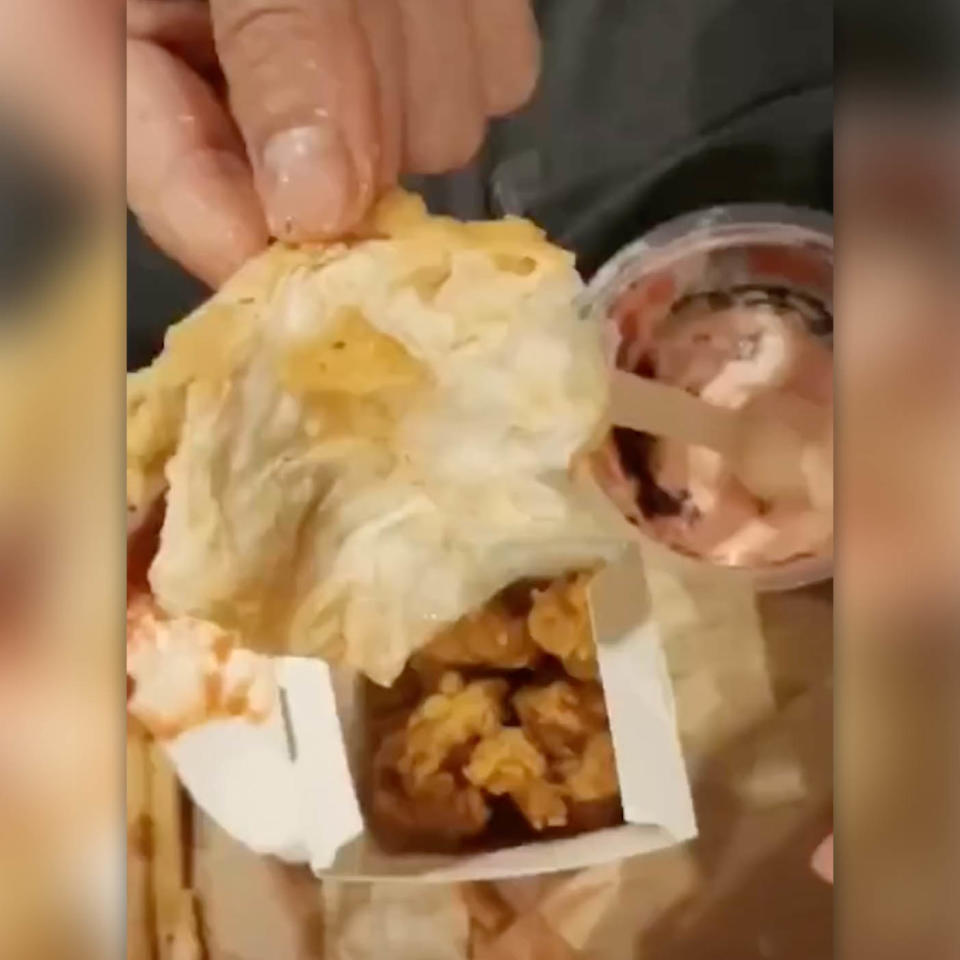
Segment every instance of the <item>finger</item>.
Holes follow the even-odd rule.
[[[209,6],[204,0],[127,0],[126,13],[127,38],[148,40],[162,46],[186,60],[198,70],[207,70],[217,64]]]
[[[190,69],[166,50],[142,41],[128,41],[127,68],[127,173],[128,201],[146,230],[165,251],[206,282],[217,285],[267,242],[268,237],[261,207],[238,133],[208,87]]]
[[[535,90],[540,68],[540,45],[538,29],[529,0],[468,0],[478,54],[486,112],[490,116],[500,116],[510,113],[525,104]]]
[[[466,0],[398,0],[405,43],[405,169],[418,173],[437,173],[466,165],[476,153],[484,138],[486,117],[475,43]]]
[[[379,131],[378,183],[383,188],[394,185],[399,177],[403,136],[403,110],[404,58],[402,28],[396,0],[359,0],[360,21],[366,36],[377,78],[377,91]]]
[[[834,876],[834,848],[833,837],[832,835],[822,842],[815,852],[811,861],[812,869],[821,877],[825,880],[832,883]]]
[[[352,228],[366,212],[375,194],[377,139],[375,78],[369,52],[351,0],[211,0],[216,45],[229,86],[232,109],[244,136],[272,233],[287,240],[301,240],[334,236]]]

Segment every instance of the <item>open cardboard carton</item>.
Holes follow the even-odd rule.
[[[640,552],[632,547],[622,561],[603,570],[591,584],[590,603],[621,788],[625,824],[564,839],[528,842],[519,846],[457,856],[394,855],[381,851],[365,827],[351,769],[363,744],[360,712],[354,707],[357,678],[332,670],[320,660],[277,658],[278,702],[268,722],[258,725],[238,720],[214,722],[188,732],[169,744],[170,755],[181,779],[197,804],[230,835],[257,852],[308,865],[318,876],[349,880],[462,881],[520,876],[586,867],[664,848],[693,838],[697,834],[691,795],[676,728],[673,696],[656,623],[652,620]]]

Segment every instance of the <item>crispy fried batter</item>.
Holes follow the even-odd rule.
[[[524,619],[513,614],[501,600],[494,600],[476,612],[467,615],[440,633],[422,652],[425,657],[443,663],[455,665],[481,665],[507,669],[513,669],[531,666],[541,657],[541,650],[533,640]]]
[[[482,738],[496,733],[500,728],[507,685],[505,681],[487,680],[465,684],[461,675],[448,671],[440,680],[437,692],[429,696],[412,711],[404,725],[383,738],[374,756],[372,798],[373,814],[380,827],[399,842],[449,843],[481,833],[489,820],[489,810],[483,793],[463,777],[461,767],[472,746]]]
[[[590,735],[581,754],[556,763],[556,771],[563,779],[563,783],[572,802],[581,803],[603,800],[615,796],[620,792],[612,737],[609,731],[603,730]]]
[[[433,691],[409,714],[404,727],[382,741],[375,763],[374,810],[380,821],[401,838],[431,845],[453,842],[482,833],[490,821],[489,798],[508,796],[536,832],[561,827],[581,832],[618,822],[622,815],[613,745],[601,685],[594,680],[557,680],[546,685],[514,686],[525,674],[506,674],[516,679],[482,679],[467,683],[461,672],[443,671],[446,664],[507,670],[535,666],[545,651],[560,660],[568,672],[595,674],[596,662],[587,606],[587,576],[576,575],[538,589],[528,582],[509,600],[503,595],[447,630],[411,661],[411,673],[422,692]],[[511,712],[504,701],[513,687],[511,702],[521,726],[509,726]]]
[[[566,825],[567,812],[562,788],[546,779],[548,771],[546,758],[526,736],[520,728],[508,727],[480,741],[475,748],[465,771],[468,781],[496,796],[509,795],[533,827],[538,830]]]
[[[130,375],[127,402],[127,505],[137,516],[165,492],[167,506],[160,545],[150,569],[151,587],[165,610],[223,621],[257,651],[321,657],[358,670],[382,685],[392,684],[413,654],[431,640],[437,624],[453,622],[510,582],[513,572],[549,575],[562,555],[573,568],[614,561],[627,543],[622,523],[595,504],[593,487],[577,472],[554,484],[556,468],[595,438],[607,399],[603,332],[581,321],[574,303],[582,284],[570,253],[551,244],[536,227],[517,219],[469,224],[430,216],[420,199],[397,191],[378,203],[369,222],[343,243],[300,246],[278,244],[249,262],[208,302],[168,332],[163,352],[149,368]],[[558,509],[540,510],[536,491],[542,488]],[[532,367],[525,358],[545,348],[545,362]],[[530,397],[536,397],[538,416],[529,416]],[[489,543],[478,550],[478,530]]]
[[[442,841],[453,840],[476,835],[484,829],[489,819],[489,810],[480,789],[462,781],[451,771],[437,771],[423,777],[415,788],[397,769],[406,749],[406,731],[401,728],[384,739],[374,758],[373,811],[379,825],[399,840],[434,836]]]
[[[546,686],[529,686],[520,689],[513,697],[513,704],[526,734],[550,758],[556,760],[568,760],[577,756],[582,752],[590,735],[607,729],[607,715],[601,687],[596,683],[573,683],[565,681],[557,681]]]
[[[521,689],[513,696],[513,703],[527,736],[541,749],[548,759],[548,776],[562,784],[569,801],[578,804],[615,797],[620,792],[614,751],[601,687],[595,683],[572,683],[558,681],[543,687],[530,686]]]
[[[439,771],[455,749],[468,747],[478,740],[495,734],[500,728],[503,715],[503,701],[509,686],[504,680],[480,680],[465,684],[461,675],[451,671],[442,677],[438,692],[428,697],[411,715],[406,726],[404,748],[397,765],[411,791],[420,789],[430,776]]]
[[[529,632],[535,643],[548,653],[560,659],[569,674],[578,679],[596,679],[598,672],[595,646],[589,614],[588,599],[589,574],[578,574],[572,577],[556,580],[545,589],[533,591],[533,605],[528,617]]]
[[[436,663],[460,666],[484,666],[500,669],[519,669],[535,666],[545,652],[561,660],[567,673],[578,679],[596,679],[598,669],[587,601],[588,574],[558,579],[541,590],[526,584],[523,595],[525,602],[518,608],[516,596],[500,595],[479,610],[465,616],[439,634],[421,653],[421,659]]]

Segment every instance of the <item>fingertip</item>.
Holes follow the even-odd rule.
[[[485,83],[488,94],[488,107],[489,115],[495,117],[505,116],[521,109],[532,99],[538,86],[541,68],[541,41],[538,33],[534,28],[524,40],[520,41],[522,49],[517,59],[517,65],[508,85],[504,87]]]
[[[814,872],[827,882],[832,883],[834,878],[834,850],[833,835],[822,842],[815,852],[811,861],[811,865]]]
[[[539,79],[541,64],[541,43],[538,27],[529,0],[470,0],[471,19],[477,46],[486,112],[491,117],[505,116],[523,107],[532,98]]]
[[[367,178],[359,179],[344,139],[333,123],[327,122],[293,128],[276,133],[266,144],[258,170],[257,183],[266,210],[271,233],[281,239],[293,242],[336,237],[356,225],[372,198],[372,185]]]
[[[150,204],[142,205],[136,211],[145,231],[171,256],[193,274],[214,288],[218,287],[248,259],[266,247],[269,237],[249,168],[234,154],[214,149],[196,150],[180,160]]]

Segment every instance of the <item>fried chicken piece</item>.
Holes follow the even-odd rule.
[[[619,795],[619,785],[612,737],[608,729],[590,734],[581,755],[556,762],[556,771],[560,775],[571,800],[576,803],[585,803],[607,799]]]
[[[543,687],[530,686],[521,689],[513,696],[513,704],[526,734],[548,759],[548,776],[562,787],[567,800],[569,823],[578,825],[586,814],[599,811],[600,820],[615,823],[618,812],[619,783],[613,746],[602,690],[598,683],[574,683],[558,681]]]
[[[548,772],[547,760],[519,727],[507,727],[480,741],[475,748],[464,772],[469,782],[495,796],[509,795],[536,831],[567,824],[567,811],[562,788],[546,779]]]
[[[410,713],[404,725],[384,737],[374,757],[372,803],[374,817],[387,836],[401,844],[447,845],[482,832],[489,818],[489,808],[481,790],[466,780],[461,769],[474,745],[483,738],[495,734],[501,727],[507,683],[501,680],[481,680],[466,684],[460,674],[450,671],[440,677],[437,692],[429,696]]]
[[[595,682],[583,683],[556,681],[546,686],[529,686],[521,688],[513,697],[513,704],[525,733],[551,760],[568,761],[581,755],[590,736],[608,729],[607,715],[601,686]]]
[[[148,595],[142,594],[130,600],[127,610],[127,651],[128,711],[159,739],[172,739],[187,730],[215,719],[240,718],[257,723],[266,721],[275,705],[277,693],[273,667],[269,659],[241,647],[239,636],[207,621],[189,617],[167,617]]]
[[[527,619],[530,634],[535,643],[545,651],[561,660],[567,673],[578,679],[595,679],[598,674],[595,643],[589,614],[588,599],[589,574],[578,574],[572,577],[555,580],[545,590],[533,590],[533,604]]]
[[[572,833],[586,833],[624,824],[624,814],[619,789],[615,793],[597,800],[585,801],[576,801],[568,795],[568,822],[567,829]]]
[[[478,788],[464,781],[451,771],[439,770],[422,777],[416,787],[400,773],[399,766],[406,749],[406,729],[398,729],[385,738],[374,756],[372,802],[375,821],[394,842],[412,841],[449,843],[478,834],[486,827],[490,813],[482,793]]]
[[[430,776],[438,772],[449,760],[454,751],[471,747],[476,741],[493,735],[500,729],[503,716],[503,702],[508,689],[507,681],[496,679],[480,680],[465,684],[462,675],[452,671],[441,678],[438,692],[428,697],[411,714],[406,725],[404,748],[397,765],[411,792],[420,789]]]
[[[441,632],[423,651],[423,656],[442,663],[461,666],[480,665],[509,669],[517,669],[531,666],[541,657],[541,650],[533,640],[524,617],[515,615],[501,599],[495,599],[477,611],[465,616]]]

